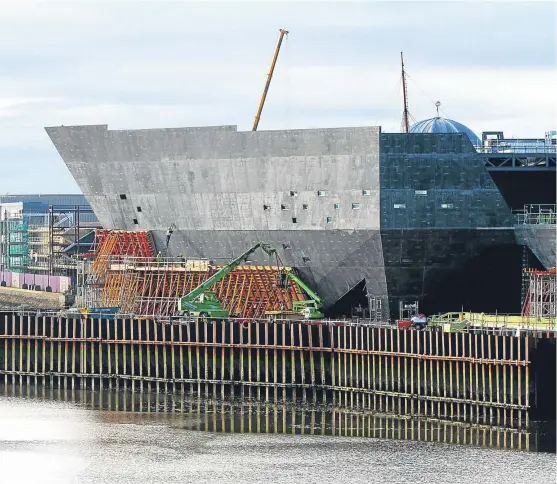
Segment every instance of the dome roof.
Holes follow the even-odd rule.
[[[410,133],[465,133],[468,137],[473,145],[480,146],[481,142],[477,135],[470,129],[466,126],[456,121],[450,119],[438,117],[434,117],[434,118],[423,120],[413,124],[410,128]]]

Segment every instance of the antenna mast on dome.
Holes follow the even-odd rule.
[[[441,104],[441,102],[440,101],[436,101],[435,104],[437,112],[437,118],[441,117],[439,115],[439,108]]]
[[[402,125],[402,131],[408,134],[409,130],[409,117],[408,104],[407,95],[406,76],[404,68],[403,53],[401,51],[401,63],[402,75],[403,97],[403,101],[404,105]]]

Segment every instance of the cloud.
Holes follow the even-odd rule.
[[[555,126],[555,5],[547,3],[455,2],[334,2],[113,2],[70,2],[10,3],[0,16],[0,164],[17,163],[0,180],[0,191],[41,191],[41,184],[49,183],[54,191],[76,191],[76,187],[42,127],[60,124],[107,124],[113,129],[173,126],[237,124],[240,129],[249,130],[261,95],[280,26],[291,31],[282,48],[259,129],[381,125],[384,131],[399,130],[402,107],[399,56],[402,49],[411,79],[408,87],[411,111],[416,120],[434,116],[433,101],[441,100],[443,112],[477,131],[498,129],[521,137],[539,136]],[[536,25],[525,34],[524,25]]]

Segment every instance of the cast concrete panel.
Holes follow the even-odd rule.
[[[544,225],[540,224],[536,225],[532,224],[520,224],[515,227],[515,231],[517,243],[529,247],[532,252],[543,265],[547,269],[557,266],[556,243],[557,245],[556,232],[557,225],[553,224]]]

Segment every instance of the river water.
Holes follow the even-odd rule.
[[[353,435],[349,424],[340,433],[333,410],[283,408],[255,405],[208,406],[191,405],[188,411],[178,412],[163,408],[159,403],[127,407],[106,396],[73,392],[55,395],[14,395],[4,392],[0,399],[0,484],[38,483],[42,484],[161,483],[293,483],[452,483],[550,483],[556,480],[555,453],[529,452],[442,443],[333,435],[341,433]],[[376,425],[386,426],[385,420],[369,420]],[[371,429],[383,432],[389,436],[389,429]],[[246,411],[252,416],[244,419]]]

